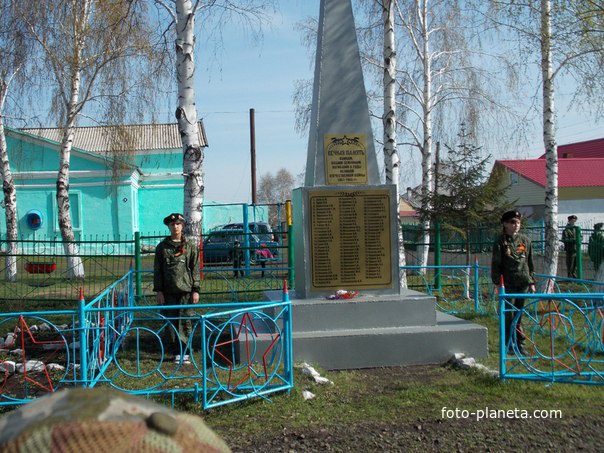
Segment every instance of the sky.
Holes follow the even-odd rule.
[[[289,170],[295,177],[304,171],[308,138],[300,135],[294,130],[295,120],[293,98],[296,79],[312,79],[313,75],[310,52],[302,45],[300,34],[294,29],[296,23],[308,16],[318,16],[320,0],[289,0],[281,2],[281,11],[275,16],[271,29],[265,29],[262,43],[255,44],[238,30],[232,30],[231,41],[226,38],[230,35],[225,31],[224,50],[218,63],[214,63],[211,68],[198,68],[196,85],[198,116],[203,120],[209,145],[205,153],[204,169],[205,177],[205,200],[227,203],[251,203],[251,178],[250,109],[254,109],[255,122],[256,176],[258,185],[261,176],[269,172],[274,175],[281,167]]]
[[[200,50],[197,58],[196,87],[198,117],[203,120],[209,145],[206,149],[204,165],[205,200],[223,203],[251,203],[250,126],[250,108],[255,110],[256,181],[267,173],[274,174],[283,167],[296,177],[305,170],[308,135],[302,136],[295,131],[293,96],[296,80],[313,78],[311,51],[304,47],[300,34],[294,25],[309,16],[319,17],[319,0],[280,0],[280,10],[275,16],[271,27],[264,30],[264,36],[260,44],[256,44],[242,32],[239,26],[227,24],[224,30],[224,47],[216,62],[209,64],[212,59]],[[604,122],[597,123],[580,113],[567,111],[570,90],[558,89],[556,101],[558,111],[557,144],[565,144],[604,137]],[[533,158],[543,154],[542,129],[537,123],[523,157]],[[402,187],[415,186],[419,180],[400,181]],[[499,158],[518,158],[517,152],[515,156],[495,156]],[[378,162],[384,160],[378,155]]]

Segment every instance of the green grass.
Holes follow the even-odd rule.
[[[179,409],[203,415],[209,425],[226,438],[242,438],[252,441],[265,437],[280,436],[286,427],[290,430],[315,427],[329,430],[330,426],[370,423],[409,422],[416,420],[442,420],[442,407],[476,410],[488,407],[494,409],[561,410],[564,418],[596,413],[604,416],[604,393],[601,386],[570,384],[551,384],[544,382],[513,380],[502,381],[480,371],[455,369],[447,365],[437,366],[395,368],[386,373],[376,370],[357,370],[329,372],[317,368],[322,375],[333,381],[334,385],[318,385],[297,369],[295,373],[295,387],[291,392],[272,396],[272,402],[255,400],[210,410],[203,414],[199,407],[191,404],[185,404]],[[487,317],[477,317],[472,320],[489,328],[489,358],[479,361],[493,370],[498,370],[497,320]],[[306,388],[317,396],[306,402],[301,394]]]
[[[210,426],[226,438],[237,438],[249,440],[280,436],[285,428],[290,429],[315,427],[328,430],[330,426],[360,423],[408,422],[420,419],[429,420],[440,420],[442,407],[472,410],[488,407],[498,409],[560,409],[565,418],[595,413],[604,416],[604,392],[601,386],[570,384],[550,384],[542,382],[511,380],[504,382],[475,370],[460,370],[445,366],[396,368],[389,370],[358,370],[327,372],[317,367],[321,374],[333,381],[334,385],[323,386],[315,383],[297,369],[295,371],[295,388],[290,392],[270,395],[270,402],[259,398],[214,409],[204,412],[199,403],[195,403],[190,395],[177,395],[176,409],[202,415]],[[236,284],[238,289],[247,291],[238,300],[261,300],[260,279],[244,278],[234,283],[218,278],[207,278],[204,282],[204,293],[202,300],[206,302],[221,302]],[[487,327],[489,356],[479,362],[493,370],[498,370],[498,322],[493,316],[478,316],[468,313],[460,316]],[[453,300],[460,295],[458,287],[446,286],[435,296]],[[133,379],[123,378],[123,388],[140,388]],[[302,390],[309,390],[317,396],[306,402],[302,396]],[[151,295],[149,288],[151,281],[149,273],[143,280],[145,292]],[[566,345],[564,338],[555,338],[556,349]],[[143,361],[143,366],[154,367],[155,361]],[[158,401],[169,404],[168,398],[154,397]],[[541,346],[547,346],[548,337],[539,340]],[[157,376],[148,377],[149,384],[156,382]],[[152,295],[146,303],[156,303]],[[179,385],[190,385],[184,379]],[[11,408],[0,408],[0,412],[7,411]]]
[[[326,371],[316,367],[322,375],[333,381],[333,385],[318,385],[296,367],[295,372],[295,387],[289,392],[270,395],[270,402],[259,398],[217,408],[204,412],[200,404],[194,402],[190,395],[178,395],[175,399],[176,409],[203,416],[209,426],[226,439],[240,439],[250,442],[282,436],[284,430],[320,429],[329,430],[331,426],[365,424],[411,423],[418,420],[427,421],[442,420],[442,407],[470,410],[489,409],[560,410],[565,418],[589,415],[604,416],[604,394],[602,387],[585,385],[559,384],[513,380],[504,382],[476,370],[460,370],[447,365],[434,365],[370,370]],[[479,362],[493,369],[497,369],[497,324],[494,318],[465,316],[489,328],[489,357]],[[302,396],[303,390],[309,390],[316,395],[314,399],[306,401]],[[126,378],[121,383],[126,388],[137,386]],[[159,402],[169,404],[168,398],[154,397]],[[145,362],[150,367],[155,365],[154,361]],[[0,408],[0,412],[6,412],[11,408]],[[190,383],[183,379],[181,386]]]

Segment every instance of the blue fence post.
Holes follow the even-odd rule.
[[[127,296],[128,296],[127,306],[134,306],[134,299],[135,301],[134,292],[134,274],[136,271],[136,285],[137,289],[136,296],[139,297],[138,289],[139,291],[139,284],[140,274],[139,270],[134,270],[131,265],[128,275],[128,292]]]
[[[208,339],[206,333],[207,328],[206,327],[207,320],[205,314],[202,314],[200,320],[201,340],[201,344],[203,349],[201,358],[202,358],[203,373],[202,390],[202,406],[204,410],[207,409],[207,396],[208,392],[207,383],[208,364],[207,361],[208,347],[207,343]]]
[[[293,288],[295,280],[294,255],[294,246],[293,242],[294,238],[294,230],[292,212],[292,207],[291,200],[286,200],[286,212],[287,234],[287,260],[289,280],[289,287]]]
[[[140,232],[136,231],[135,234],[135,268],[137,273],[136,276],[136,294],[137,298],[140,298],[142,294],[142,289],[141,291],[142,286],[141,265],[141,249],[140,245],[141,237]],[[132,270],[132,264],[131,266],[131,272]]]
[[[82,286],[80,287],[79,306],[78,310],[79,312],[79,322],[80,354],[80,380],[82,384],[82,387],[87,387],[88,381],[87,358],[87,330],[85,312],[85,303]]]
[[[284,359],[285,374],[286,374],[288,383],[293,387],[294,379],[291,363],[293,363],[293,349],[292,326],[292,321],[291,304],[289,296],[289,292],[286,279],[283,280],[283,289],[282,302],[289,302],[287,308],[287,312],[284,318],[284,331],[287,336],[284,345],[284,350],[285,354]]]
[[[435,290],[440,291],[441,289],[441,234],[440,223],[436,221],[435,226],[435,234],[434,257],[434,263],[436,268],[435,281]]]
[[[478,313],[479,309],[479,270],[478,259],[475,255],[474,270],[474,293],[475,313]]]
[[[244,275],[249,276],[250,272],[250,246],[249,213],[249,205],[245,203],[242,204],[243,214],[243,229],[244,235],[243,239],[244,259],[246,271]]]
[[[577,279],[583,279],[582,253],[582,241],[581,226],[575,226],[576,250],[577,251],[576,256]]]
[[[499,337],[500,345],[499,349],[500,353],[499,361],[500,373],[500,378],[504,378],[506,372],[505,365],[505,357],[506,352],[505,337],[505,288],[503,280],[503,276],[500,283],[498,292],[499,318]]]

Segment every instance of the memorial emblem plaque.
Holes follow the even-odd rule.
[[[365,185],[368,183],[367,160],[367,147],[365,134],[354,134],[352,135],[326,135],[324,139],[325,170],[326,184],[331,185],[340,185],[361,184]]]

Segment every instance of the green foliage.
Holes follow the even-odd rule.
[[[463,122],[458,136],[461,142],[454,148],[447,145],[448,155],[437,168],[435,179],[435,190],[428,195],[428,210],[424,210],[423,215],[439,222],[442,228],[455,231],[467,239],[469,229],[490,222],[495,222],[500,212],[505,189],[500,187],[498,178],[489,178],[487,167],[490,156],[481,157],[481,148],[468,141],[470,134],[466,133]]]

